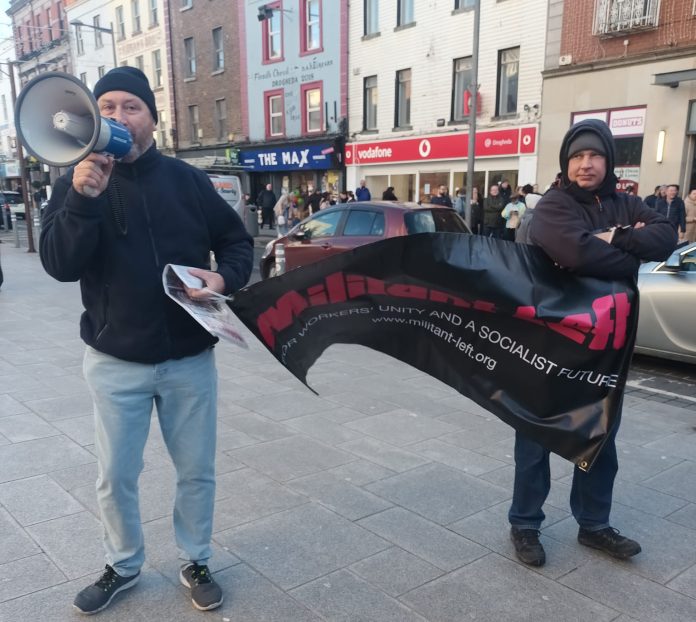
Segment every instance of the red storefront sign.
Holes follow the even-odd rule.
[[[468,154],[468,133],[462,132],[403,139],[385,140],[369,142],[350,143],[346,145],[345,162],[347,166],[356,165],[457,159],[466,158]],[[532,154],[536,152],[536,144],[537,130],[536,126],[476,132],[475,154],[477,158],[488,157],[513,156],[523,154]]]

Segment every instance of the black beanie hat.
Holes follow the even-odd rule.
[[[583,131],[576,136],[570,143],[568,147],[568,156],[569,158],[581,151],[587,150],[591,150],[601,155],[606,156],[606,147],[598,134],[592,131]]]
[[[126,66],[121,66],[110,70],[101,78],[97,82],[93,90],[93,93],[96,99],[105,93],[112,91],[124,91],[137,96],[146,104],[151,113],[156,124],[158,119],[154,94],[150,87],[149,82],[145,74],[140,70],[134,67]]]

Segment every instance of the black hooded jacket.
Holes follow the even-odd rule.
[[[613,172],[615,161],[614,141],[609,128],[601,121],[590,119],[577,123],[566,133],[561,146],[559,157],[562,174],[560,186],[547,191],[537,205],[534,218],[530,224],[530,240],[539,246],[558,264],[579,274],[605,279],[635,278],[641,260],[665,260],[676,246],[677,238],[674,228],[664,217],[649,208],[636,196],[616,192],[616,178]],[[588,131],[596,133],[605,145],[607,173],[600,187],[593,191],[582,189],[568,178],[568,146],[579,133]],[[610,244],[595,235],[616,226],[628,228],[617,229]],[[638,222],[646,223],[644,228],[632,228]]]
[[[143,363],[156,363],[200,353],[217,341],[178,305],[165,295],[162,283],[162,270],[167,263],[209,269],[209,254],[212,249],[228,294],[244,286],[251,273],[253,261],[253,243],[236,212],[218,195],[206,174],[182,161],[161,155],[154,145],[133,163],[116,163],[111,177],[118,180],[125,212],[127,230],[119,227],[106,192],[94,199],[78,194],[72,187],[72,171],[58,179],[44,217],[40,241],[41,260],[47,272],[59,281],[80,281],[84,311],[81,320],[81,337],[89,345],[100,351],[124,360]]]

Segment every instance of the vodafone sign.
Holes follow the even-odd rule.
[[[439,134],[430,136],[369,142],[350,143],[346,145],[345,160],[347,166],[388,163],[459,159],[466,158],[468,154],[468,133]],[[477,132],[476,139],[475,154],[477,158],[488,157],[511,156],[523,154],[532,154],[536,152],[537,126],[530,126]]]

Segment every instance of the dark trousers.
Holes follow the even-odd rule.
[[[500,238],[501,236],[500,229],[496,226],[483,226],[483,235],[487,237]]]
[[[273,206],[269,207],[262,207],[262,222],[261,227],[268,223],[269,229],[274,227],[274,207]]]
[[[550,490],[549,452],[537,443],[517,433],[515,443],[515,477],[512,503],[508,515],[511,525],[520,528],[539,529],[545,517],[542,508]],[[618,467],[615,439],[618,422],[589,472],[583,472],[575,466],[570,497],[570,505],[572,513],[580,527],[593,531],[608,527],[612,500],[613,486]]]

